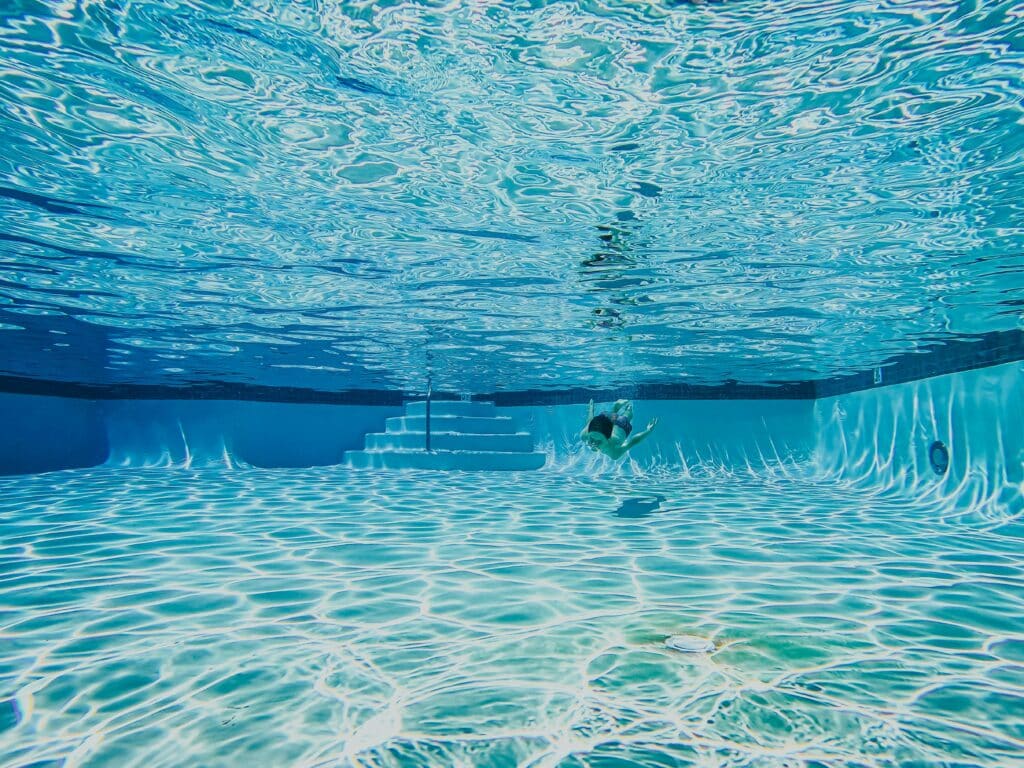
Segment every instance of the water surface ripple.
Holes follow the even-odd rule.
[[[436,387],[477,392],[676,380],[769,382],[822,377],[864,368],[939,340],[1019,327],[1024,272],[1022,214],[1024,17],[1016,0],[621,2],[418,3],[14,2],[0,14],[0,217],[0,372],[95,382],[185,383],[214,380],[325,388],[420,386],[429,364]],[[71,331],[53,317],[76,318]]]

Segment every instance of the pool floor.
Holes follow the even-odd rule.
[[[795,477],[575,478],[561,474],[395,474],[338,470],[131,470],[105,468],[0,480],[0,764],[7,766],[518,766],[566,768],[628,766],[1024,766],[1024,525],[975,520],[970,515],[822,480]],[[709,655],[682,654],[663,647],[666,636],[682,633],[712,638],[717,649]]]

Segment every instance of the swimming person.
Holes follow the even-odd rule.
[[[620,458],[630,449],[646,438],[650,434],[657,422],[657,418],[652,419],[645,430],[631,437],[632,428],[633,406],[631,400],[622,399],[615,401],[610,414],[604,411],[594,416],[594,401],[590,400],[587,422],[579,435],[591,450],[598,451],[616,460]]]

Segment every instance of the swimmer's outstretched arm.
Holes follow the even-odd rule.
[[[653,418],[649,423],[646,429],[643,431],[631,436],[624,441],[622,446],[623,450],[629,450],[648,437],[657,423],[657,418]]]
[[[594,416],[594,402],[591,398],[589,405],[588,411],[588,415],[585,423],[580,433],[580,437],[585,437],[587,433],[587,428],[590,422]]]

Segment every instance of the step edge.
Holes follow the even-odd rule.
[[[514,417],[508,416],[485,416],[454,414],[431,414],[431,420],[469,419],[507,421],[512,421]],[[386,417],[389,419],[426,419],[425,415],[418,414],[404,415]]]
[[[385,455],[391,454],[412,455],[470,455],[474,456],[485,455],[494,455],[501,456],[518,455],[523,456],[548,455],[544,452],[538,451],[483,451],[438,449],[428,452],[421,449],[386,449],[382,450],[362,449],[358,450],[346,451],[345,454],[362,454]]]
[[[435,430],[431,430],[430,434],[434,436],[461,436],[484,437],[514,437],[531,436],[530,432],[502,432],[494,433],[472,432],[456,432]],[[407,430],[399,432],[379,432],[367,433],[367,437],[373,435],[378,435],[391,437],[398,435],[416,435],[425,436],[427,433],[423,431],[413,430]]]
[[[433,404],[448,404],[457,403],[469,405],[491,406],[495,406],[496,401],[483,401],[445,400],[432,399],[429,401]],[[414,404],[425,404],[427,400],[409,400],[403,402],[403,406]]]

